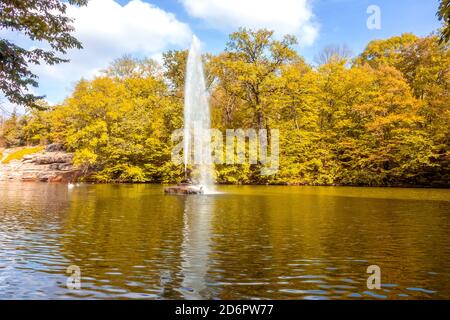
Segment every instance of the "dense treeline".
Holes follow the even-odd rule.
[[[450,116],[450,52],[448,44],[440,43],[437,35],[421,38],[409,34],[369,43],[362,54],[351,60],[344,50],[329,50],[320,57],[321,66],[309,66],[293,49],[297,39],[289,36],[277,41],[272,32],[265,30],[242,30],[232,34],[224,52],[218,55],[205,55],[204,60],[214,127],[223,130],[229,128],[263,128],[280,130],[280,172],[276,175],[268,177],[261,176],[257,165],[217,166],[217,181],[224,183],[288,183],[318,185],[409,185],[450,186],[449,142]],[[187,52],[171,51],[164,54],[163,66],[151,60],[139,60],[128,57],[118,59],[100,76],[91,81],[81,80],[70,97],[61,105],[42,111],[34,110],[24,117],[13,116],[4,123],[0,139],[8,146],[43,144],[53,142],[62,143],[70,151],[75,152],[75,162],[96,181],[149,182],[174,182],[181,179],[183,168],[172,164],[170,157],[172,148],[171,133],[182,126],[184,76]]]

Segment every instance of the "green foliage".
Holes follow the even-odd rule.
[[[27,92],[29,86],[38,87],[37,76],[31,72],[30,65],[44,63],[51,65],[67,61],[57,56],[58,52],[64,54],[68,49],[81,48],[81,43],[71,35],[73,28],[71,24],[72,20],[66,14],[66,4],[58,0],[18,0],[16,1],[0,1],[0,29],[4,29],[21,32],[32,40],[46,43],[52,48],[48,50],[36,48],[27,50],[5,39],[0,39],[0,91],[13,103],[37,108],[41,106],[35,102],[42,98]],[[85,5],[87,0],[69,0],[70,4]]]
[[[213,61],[213,71],[217,77],[219,84],[225,92],[229,99],[235,102],[239,99],[243,104],[243,112],[253,115],[253,119],[245,123],[245,125],[255,127],[260,129],[268,127],[270,120],[268,117],[269,102],[265,98],[269,92],[273,91],[278,72],[281,71],[282,66],[298,59],[296,52],[291,47],[298,42],[293,36],[286,36],[280,41],[274,39],[273,32],[265,29],[255,31],[244,28],[230,35],[230,40],[227,45],[226,52]]]
[[[438,11],[437,15],[440,21],[444,22],[443,23],[442,31],[441,32],[440,43],[447,43],[450,39],[450,0],[440,0],[439,10]]]
[[[260,165],[216,165],[217,182],[239,184],[357,185],[378,186],[413,185],[448,186],[450,179],[450,124],[449,95],[450,51],[447,45],[439,44],[436,36],[419,38],[411,34],[371,42],[360,56],[351,64],[345,49],[330,48],[316,69],[307,65],[293,49],[295,39],[288,36],[279,42],[270,31],[242,29],[231,35],[226,51],[215,56],[204,55],[205,68],[210,89],[213,127],[218,129],[257,128],[280,129],[280,170],[275,176],[260,176]],[[187,55],[185,51],[172,51],[164,55],[164,73],[150,60],[137,60],[126,56],[117,60],[105,71],[105,75],[90,81],[80,81],[72,94],[62,105],[8,120],[1,136],[10,145],[19,145],[55,142],[64,144],[68,151],[74,152],[74,163],[85,171],[87,179],[102,182],[177,182],[183,178],[183,166],[175,166],[171,160],[171,132],[182,127],[184,74]]]
[[[3,164],[7,164],[14,160],[21,160],[24,156],[40,152],[41,151],[45,148],[41,146],[37,146],[39,147],[25,148],[21,149],[8,155],[2,162]],[[0,158],[1,160],[1,156]]]
[[[187,60],[188,56],[188,51],[169,51],[163,54],[165,74],[166,79],[169,81],[171,90],[180,95],[184,88],[184,81],[185,77]]]

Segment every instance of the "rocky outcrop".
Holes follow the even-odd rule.
[[[0,181],[6,181],[10,180],[17,181],[44,182],[75,182],[80,175],[80,172],[73,165],[73,155],[62,151],[53,145],[49,145],[44,151],[29,155],[24,156],[21,160],[14,160],[7,164],[0,163]],[[7,149],[3,151],[4,158],[13,151]]]

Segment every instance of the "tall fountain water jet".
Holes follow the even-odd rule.
[[[199,39],[194,35],[190,49],[186,68],[185,91],[184,120],[184,158],[185,172],[189,172],[189,166],[192,170],[190,177],[194,183],[200,185],[207,190],[211,190],[214,184],[213,171],[213,166],[211,156],[211,141],[210,130],[211,122],[207,91],[205,81],[201,50],[201,45]]]
[[[198,194],[212,192],[214,187],[213,164],[211,150],[211,134],[210,130],[211,120],[208,100],[208,95],[206,87],[201,52],[201,45],[199,39],[194,35],[190,49],[186,68],[185,89],[184,122],[184,151],[185,181],[177,186],[165,188],[165,192],[171,194]]]

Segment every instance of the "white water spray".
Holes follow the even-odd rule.
[[[189,165],[192,165],[191,177],[194,183],[202,185],[207,190],[211,190],[214,184],[213,171],[213,166],[211,158],[211,142],[210,129],[211,123],[210,112],[204,74],[201,52],[201,47],[199,39],[194,35],[188,57],[185,84],[184,126],[184,160],[185,170],[187,170]]]

